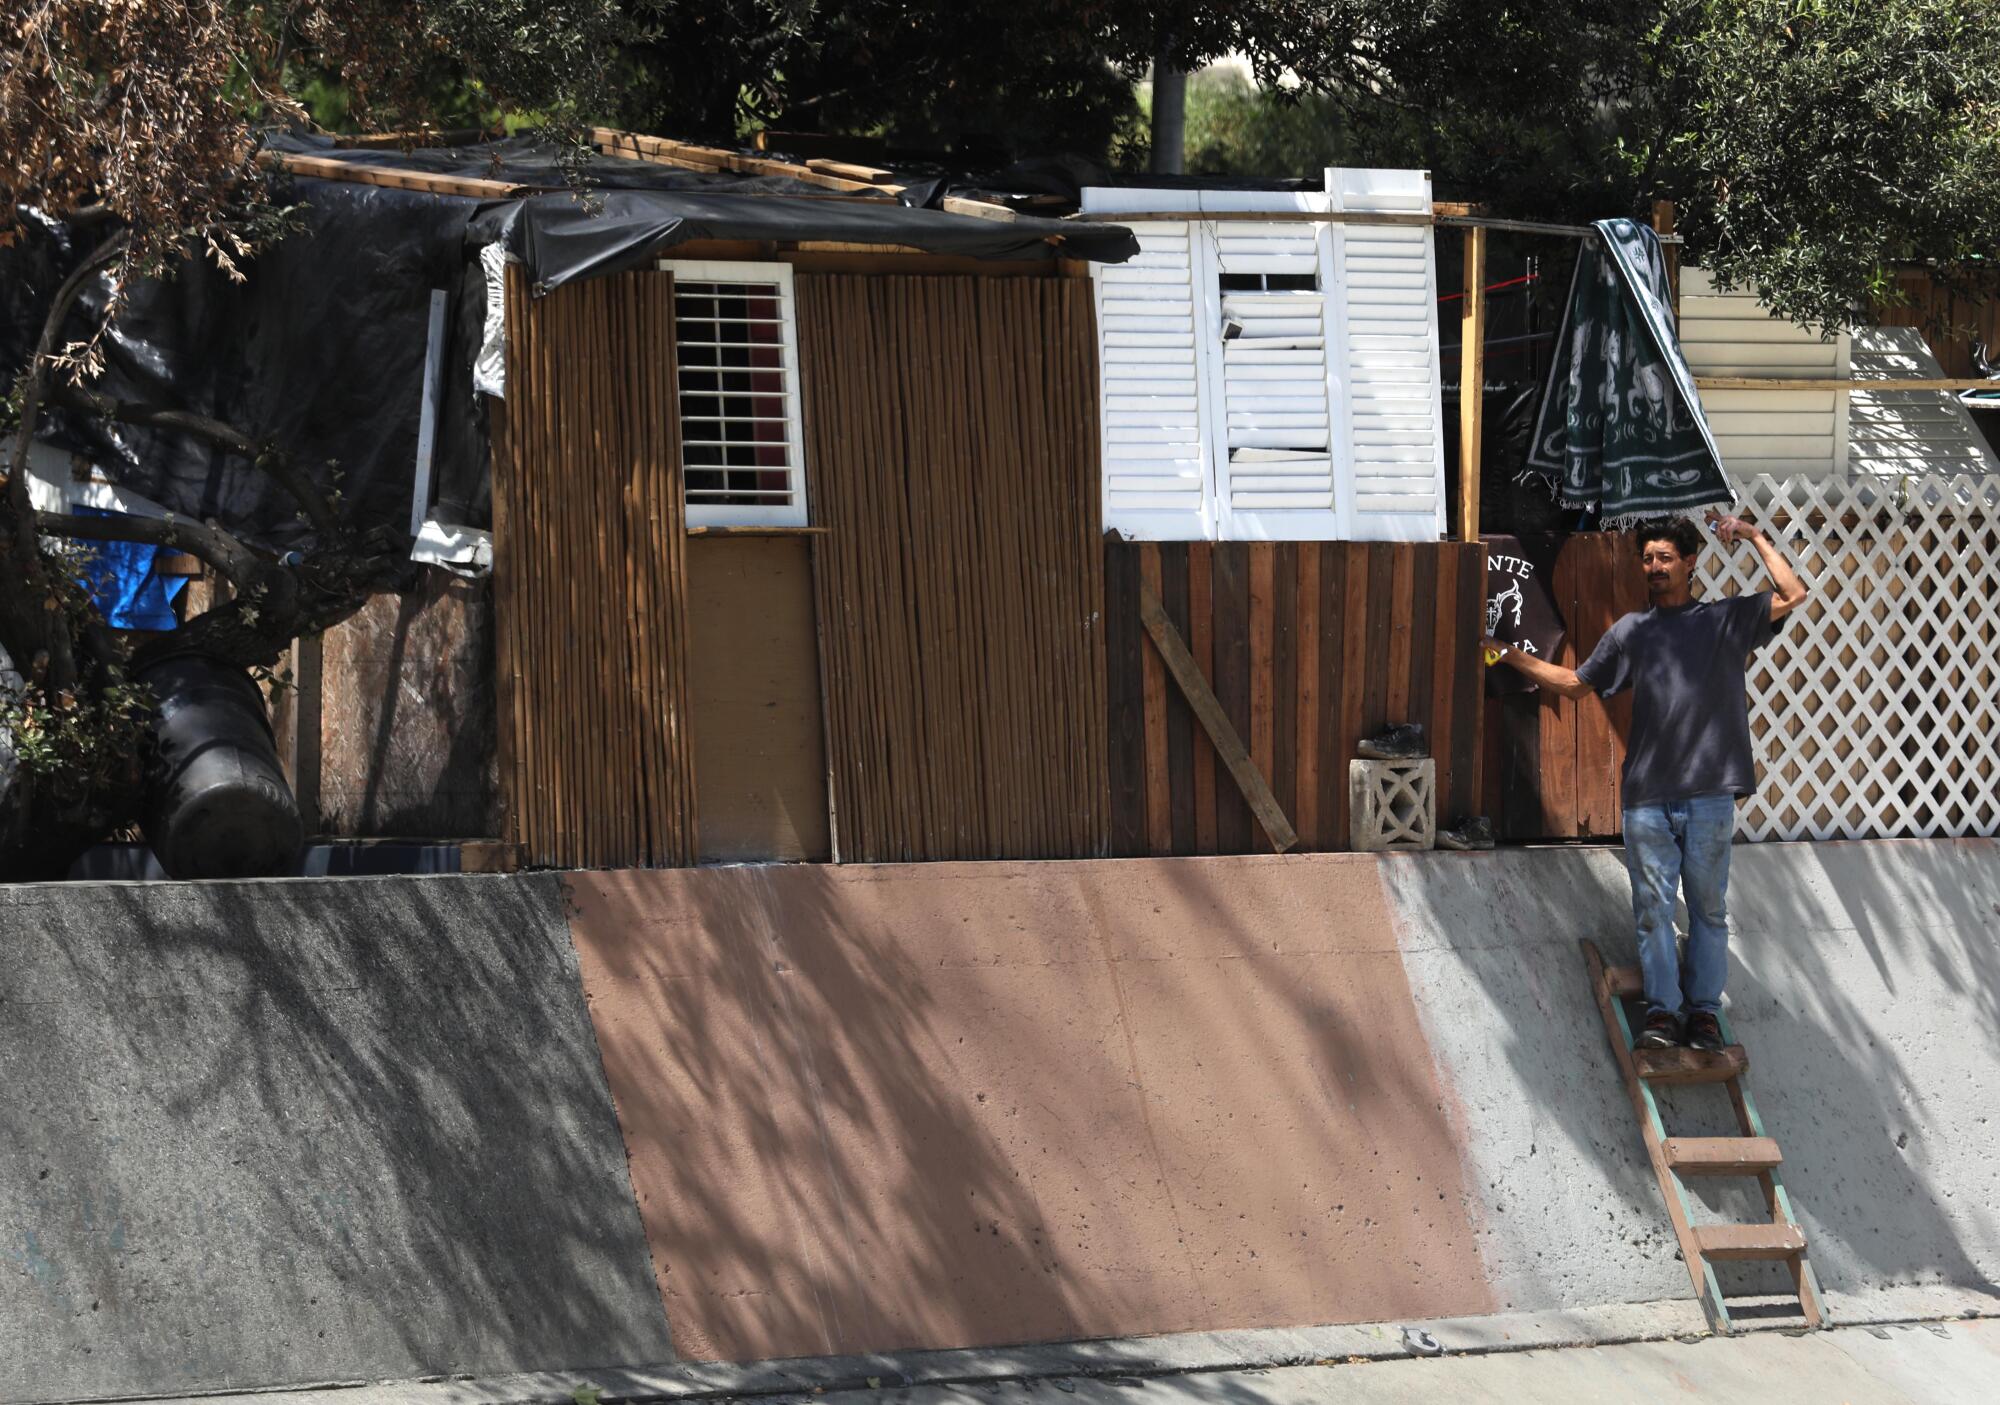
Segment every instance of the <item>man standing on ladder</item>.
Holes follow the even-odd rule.
[[[1764,532],[1740,519],[1709,512],[1708,520],[1724,546],[1748,540],[1760,556],[1774,588],[1753,594],[1696,601],[1689,585],[1703,541],[1699,528],[1685,517],[1646,524],[1635,534],[1651,607],[1619,619],[1576,671],[1557,666],[1489,638],[1482,643],[1489,666],[1503,660],[1541,687],[1576,700],[1593,691],[1606,698],[1631,688],[1634,700],[1623,772],[1623,833],[1648,1013],[1637,1045],[1664,1048],[1682,1041],[1704,1051],[1724,1047],[1717,1014],[1727,972],[1726,888],[1737,800],[1755,791],[1746,689],[1747,656],[1774,638],[1780,622],[1806,599],[1807,588]],[[1677,889],[1685,887],[1690,932],[1684,960],[1678,952],[1674,924]]]

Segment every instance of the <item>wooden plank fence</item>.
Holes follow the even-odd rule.
[[[1081,856],[1106,852],[1107,817],[1095,345],[1091,284],[1079,280],[801,274],[796,280],[814,520],[829,530],[814,542],[836,858],[845,862]]]
[[[1875,308],[1874,318],[1883,325],[1920,327],[1946,377],[1976,377],[1982,374],[1973,360],[1973,345],[1983,341],[1990,354],[2000,354],[2000,297],[1990,291],[1984,296],[1961,296],[1938,286],[1926,270],[1902,270],[1896,274],[1897,289],[1911,300],[1907,305]]]
[[[1631,698],[1571,700],[1539,691],[1486,698],[1483,773],[1484,807],[1501,837],[1512,840],[1605,838],[1622,831],[1620,775],[1631,710]],[[1562,647],[1550,661],[1571,669],[1590,655],[1611,625],[1625,613],[1646,606],[1646,593],[1629,533],[1579,533],[1566,539],[1548,580],[1555,606],[1568,628]]]
[[[665,272],[632,272],[574,283],[542,299],[530,299],[518,268],[509,268],[507,397],[493,405],[494,582],[501,723],[501,775],[508,836],[536,867],[614,867],[692,864],[696,851],[693,775],[688,724],[685,529],[678,437],[672,280]]]
[[[1152,588],[1307,850],[1345,850],[1348,836],[1347,766],[1358,740],[1394,720],[1424,723],[1437,764],[1440,816],[1447,821],[1476,806],[1481,676],[1475,651],[1484,609],[1484,549],[1476,544],[1127,542],[1112,536],[1104,544],[1112,852],[1121,855],[1268,853],[1272,847],[1147,636],[1138,612],[1142,583]]]

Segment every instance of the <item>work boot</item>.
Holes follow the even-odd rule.
[[[1656,1010],[1647,1015],[1642,1031],[1634,1043],[1640,1048],[1669,1048],[1680,1044],[1680,1028],[1678,1019],[1671,1013],[1663,1010]]]
[[[1483,816],[1464,817],[1450,828],[1438,830],[1436,844],[1438,848],[1457,851],[1490,850],[1495,847],[1495,837],[1491,821]]]
[[[1428,755],[1423,725],[1414,723],[1392,724],[1376,735],[1361,739],[1357,745],[1357,753],[1361,758],[1381,760],[1405,760],[1422,759]]]
[[[1698,1011],[1689,1018],[1686,1034],[1686,1044],[1693,1049],[1709,1052],[1719,1052],[1727,1045],[1717,1016],[1712,1012]]]

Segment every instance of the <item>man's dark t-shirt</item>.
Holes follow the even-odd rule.
[[[1576,674],[1602,697],[1633,689],[1633,714],[1623,775],[1623,802],[1626,807],[1716,793],[1753,794],[1756,782],[1748,718],[1746,667],[1748,654],[1774,638],[1778,627],[1770,618],[1771,591],[1629,613],[1614,624]]]

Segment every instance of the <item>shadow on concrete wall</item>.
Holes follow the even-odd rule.
[[[2000,1225],[1992,1211],[2000,1192],[2000,1142],[1991,1120],[2000,1075],[2000,844],[1975,839],[1738,846],[1732,877],[1731,1017],[1755,1059],[1752,1081],[1768,1124],[1787,1154],[1786,1178],[1817,1248],[1814,1257],[1827,1287],[1857,1291],[1893,1285],[1935,1283],[1991,1288],[2000,1272]]]
[[[0,1021],[0,1059],[10,1091],[0,1108],[0,1266],[21,1276],[0,1301],[0,1398],[14,1400],[660,1360],[671,1353],[552,879],[441,878],[15,889],[0,895],[0,921],[11,969]]]
[[[1737,846],[1732,873],[1731,1021],[1751,1055],[1750,1089],[1787,1159],[1784,1173],[1824,1287],[1839,1294],[1920,1283],[1987,1288],[2000,1268],[1990,1091],[2000,1073],[2000,850],[1988,841]],[[1574,944],[1591,935],[1615,962],[1637,960],[1621,854],[1610,849],[1513,851],[1470,858],[1440,856],[1384,865],[1399,911],[1406,960],[1447,1078],[1466,1107],[1465,1146],[1493,1209],[1482,1244],[1507,1305],[1524,1308],[1687,1295],[1688,1284]],[[1669,1133],[1734,1135],[1736,1126],[1720,1089],[1688,1088],[1662,1098]],[[1698,1221],[1766,1218],[1753,1182],[1697,1184]],[[1779,1292],[1787,1281],[1774,1265],[1731,1265],[1722,1270],[1725,1292]]]
[[[1471,1244],[1469,1213],[1444,1112],[1368,863],[1305,883],[1288,859],[1165,863],[928,866],[902,869],[731,869],[688,874],[577,875],[575,929],[678,1346],[688,1358],[725,1359],[1056,1340],[1222,1326],[1278,1326],[1490,1307]]]

